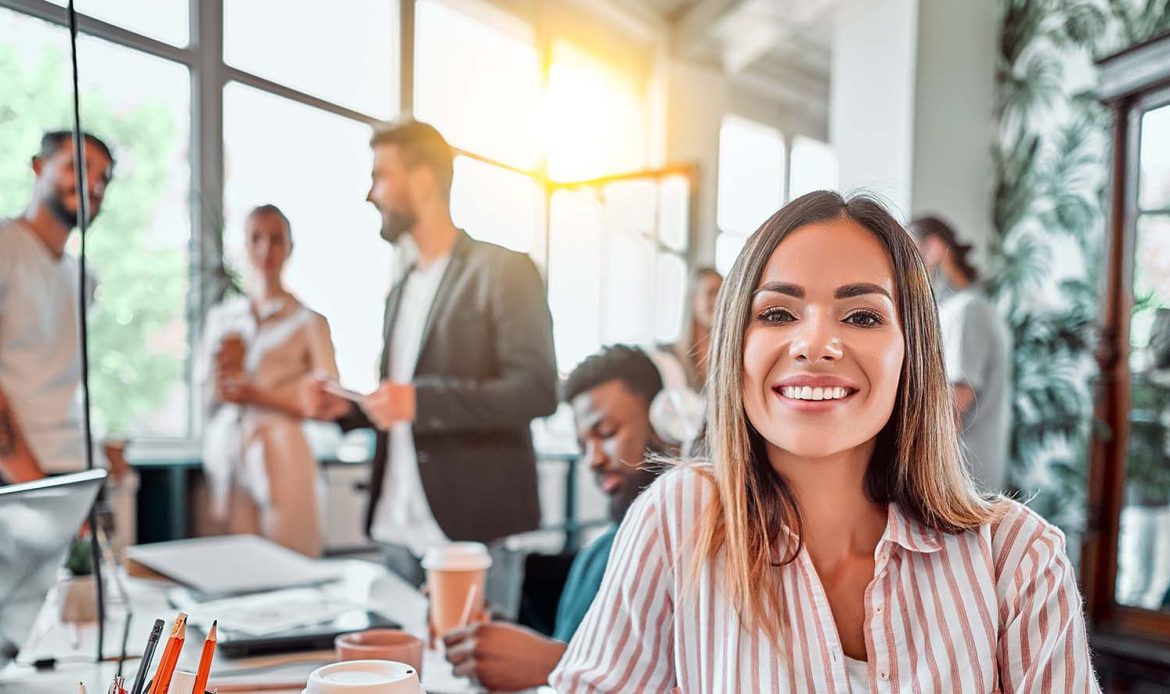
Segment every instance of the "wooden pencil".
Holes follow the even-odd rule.
[[[187,614],[180,612],[173,625],[171,634],[159,663],[149,694],[164,694],[168,691],[171,679],[178,661],[185,638]]]
[[[208,632],[204,642],[196,678],[193,688],[193,694],[204,694],[210,673],[211,665],[213,659],[217,641],[217,620],[215,620]]]

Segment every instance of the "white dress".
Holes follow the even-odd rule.
[[[319,370],[336,380],[338,374],[326,319],[290,297],[266,302],[254,314],[249,298],[236,296],[210,310],[196,367],[197,380],[202,384],[207,412],[203,446],[203,467],[212,503],[212,515],[219,520],[227,520],[232,489],[237,487],[252,499],[260,512],[261,532],[275,542],[309,555],[319,554],[322,542],[321,519],[317,497],[317,466],[302,428],[302,420],[287,413],[257,406],[218,402],[214,396],[214,357],[225,335],[238,332],[245,345],[244,369],[254,386],[293,399],[304,377]]]

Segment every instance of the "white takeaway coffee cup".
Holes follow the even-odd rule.
[[[412,666],[399,662],[380,660],[355,660],[336,663],[318,668],[310,674],[303,694],[425,694],[416,671]]]

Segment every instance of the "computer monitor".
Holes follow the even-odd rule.
[[[0,487],[0,669],[13,660],[29,635],[49,591],[55,583],[69,546],[86,518],[106,477],[106,470],[92,470],[85,472],[58,476],[33,482]]]

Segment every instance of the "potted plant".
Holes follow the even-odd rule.
[[[60,618],[63,623],[87,623],[95,621],[97,616],[97,588],[94,574],[92,536],[87,533],[74,539],[69,549],[65,564],[66,577],[61,584],[60,597]]]

